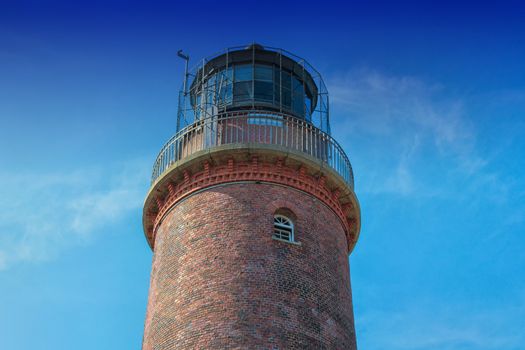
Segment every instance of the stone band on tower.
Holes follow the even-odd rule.
[[[360,210],[353,188],[353,173],[346,154],[330,134],[327,92],[321,77],[306,61],[285,51],[254,44],[244,48],[232,48],[201,63],[186,76],[191,80],[180,93],[177,132],[162,149],[154,165],[151,188],[145,201],[143,220],[145,235],[154,252],[143,349],[356,349],[348,257],[358,238],[360,226]]]

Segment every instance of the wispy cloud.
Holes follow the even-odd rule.
[[[377,134],[389,134],[408,124],[418,127],[418,132],[428,132],[437,146],[444,147],[453,147],[457,149],[469,147],[473,137],[473,131],[463,114],[463,102],[459,99],[443,98],[440,94],[445,88],[440,84],[429,84],[419,79],[412,77],[404,77],[388,76],[375,71],[361,70],[344,75],[329,82],[331,95],[334,105],[352,113],[352,122],[358,129]]]
[[[488,183],[496,187],[495,192],[501,190],[494,178],[498,178],[499,174],[488,170],[489,161],[478,149],[477,131],[474,122],[468,114],[463,100],[448,92],[443,85],[429,83],[414,77],[390,76],[369,70],[360,70],[341,75],[328,81],[334,108],[332,115],[345,117],[337,120],[336,138],[345,142],[349,137],[357,138],[368,147],[367,157],[367,180],[361,190],[372,193],[396,193],[404,196],[411,195],[426,195],[430,196],[443,195],[447,192],[445,186],[448,174],[460,172],[463,177],[475,176],[477,182]],[[430,170],[442,177],[438,183],[427,181],[432,178],[424,175]],[[370,158],[370,150],[377,151]],[[391,170],[385,172],[385,166]],[[360,157],[356,152],[353,157]]]
[[[66,248],[85,243],[100,234],[107,226],[124,218],[129,214],[140,209],[147,184],[149,163],[143,160],[136,160],[111,166],[75,170],[70,172],[42,174],[38,172],[25,174],[0,172],[1,193],[0,204],[0,271],[18,263],[44,261],[54,257]]]

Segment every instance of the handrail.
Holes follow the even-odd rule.
[[[152,184],[174,163],[183,159],[199,151],[230,144],[251,144],[274,145],[302,153],[319,160],[337,172],[352,189],[354,185],[353,171],[349,160],[342,148],[331,136],[306,121],[287,114],[272,111],[256,110],[227,112],[203,119],[198,120],[177,132],[163,147],[159,153],[154,164],[152,178]]]

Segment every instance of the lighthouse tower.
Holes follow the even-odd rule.
[[[154,164],[151,187],[144,203],[143,222],[145,236],[154,253],[143,343],[143,349],[356,349],[348,256],[358,240],[360,225],[360,209],[355,195],[351,164],[342,148],[330,135],[328,94],[320,74],[303,59],[283,50],[253,44],[246,47],[231,48],[202,61],[186,74],[184,86],[179,97],[177,132],[162,148]]]

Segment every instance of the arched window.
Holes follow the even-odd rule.
[[[281,215],[274,215],[274,232],[273,237],[279,239],[291,242],[294,242],[294,226],[292,220],[285,216]]]

